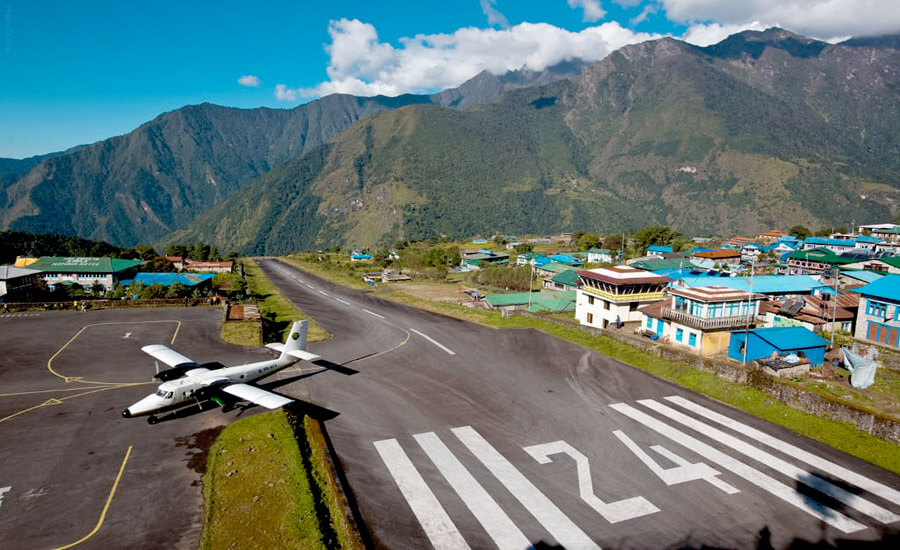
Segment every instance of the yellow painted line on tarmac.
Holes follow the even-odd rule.
[[[86,541],[98,532],[102,526],[111,503],[121,479],[126,465],[129,459],[133,447],[129,446],[126,452],[106,501],[103,507],[98,521],[93,530],[80,539],[72,543],[58,547],[54,550],[65,550],[76,546]]]
[[[62,404],[62,401],[54,398],[52,398],[40,404],[24,409],[0,419],[0,424],[15,417],[33,410],[47,406]]]
[[[52,389],[40,390],[36,390],[19,392],[5,393],[0,393],[0,398],[4,397],[8,397],[29,395],[47,393],[69,392],[72,391],[82,391],[88,387],[82,386],[81,387],[65,388]]]
[[[109,385],[119,385],[119,382],[111,382],[84,380],[83,377],[73,377],[62,375],[54,370],[52,364],[53,360],[59,355],[86,330],[91,327],[100,326],[157,323],[176,323],[176,328],[170,343],[174,343],[181,326],[181,322],[177,320],[150,320],[148,321],[141,321],[109,322],[89,324],[83,327],[48,359],[47,364],[47,368],[51,374],[63,379],[66,383],[79,382],[88,384]]]
[[[40,404],[23,409],[0,419],[0,424],[6,421],[23,414],[46,406],[61,404],[67,400],[98,392],[119,389],[141,385],[156,384],[156,382],[143,382],[141,383],[125,383],[114,385],[95,386],[87,391],[77,394],[59,398],[51,398]],[[76,390],[85,390],[89,387],[80,387],[72,389]],[[71,390],[58,390],[61,391],[73,391]]]

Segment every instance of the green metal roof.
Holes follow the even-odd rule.
[[[577,272],[570,269],[557,274],[550,279],[552,282],[569,286],[576,286],[579,278]]]
[[[588,253],[599,254],[609,254],[612,252],[608,249],[592,248],[588,251]]]
[[[855,263],[857,260],[842,257],[828,249],[822,248],[815,248],[807,250],[797,251],[788,255],[788,259],[794,259],[818,262],[836,265],[841,264]]]
[[[540,267],[540,269],[558,274],[568,270],[571,270],[571,266],[566,264],[551,262]]]
[[[529,292],[506,294],[498,294],[485,296],[488,302],[492,307],[501,307],[531,304],[544,306],[546,311],[551,306],[558,306],[556,300],[564,300],[574,303],[576,296],[576,291],[551,291],[547,292]]]
[[[669,259],[665,259],[643,260],[632,263],[631,266],[636,268],[643,269],[650,271],[657,271],[673,269],[687,268],[692,269],[698,267],[688,258],[673,258]]]
[[[141,260],[128,260],[104,257],[41,257],[38,261],[30,265],[29,268],[47,272],[78,273],[117,273],[141,265]]]

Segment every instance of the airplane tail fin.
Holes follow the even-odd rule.
[[[301,351],[306,350],[307,346],[308,320],[301,320],[293,323],[290,331],[284,345],[280,358],[285,359],[291,356],[291,351]]]

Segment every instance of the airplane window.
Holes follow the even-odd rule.
[[[169,398],[172,398],[173,394],[173,392],[168,392],[166,396],[167,400]]]
[[[167,393],[161,390],[158,390],[156,393],[157,396],[165,398],[166,394]]]

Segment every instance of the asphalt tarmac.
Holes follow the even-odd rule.
[[[259,409],[223,414],[215,409],[150,426],[144,418],[123,418],[120,411],[155,389],[159,382],[150,380],[156,369],[153,359],[139,350],[142,345],[164,343],[199,361],[219,361],[227,365],[244,363],[270,356],[271,352],[229,346],[218,339],[223,310],[202,307],[190,309],[116,310],[77,312],[56,311],[25,314],[0,315],[0,536],[0,547],[14,549],[66,548],[75,543],[84,548],[196,548],[202,517],[202,498],[199,481],[205,465],[205,451],[225,424]]]
[[[333,412],[324,423],[373,546],[389,548],[523,548],[530,545],[575,548],[781,548],[793,545],[897,546],[900,523],[900,480],[894,474],[568,342],[531,330],[499,330],[475,325],[378,299],[362,291],[348,290],[273,260],[263,260],[260,265],[284,294],[334,336],[330,340],[312,345],[310,349],[341,367],[303,366],[304,382],[279,388]]]

